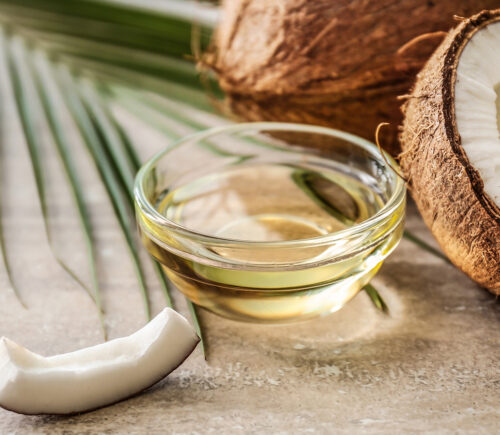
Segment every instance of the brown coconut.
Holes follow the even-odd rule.
[[[412,95],[403,106],[405,117],[401,135],[402,153],[401,166],[411,192],[426,223],[451,261],[473,279],[494,293],[500,294],[500,208],[485,192],[480,172],[471,164],[463,148],[455,116],[455,91],[457,67],[463,50],[478,30],[500,20],[500,9],[495,11],[485,11],[461,23],[442,43],[418,76]]]
[[[398,53],[398,49],[419,35],[450,29],[455,24],[453,15],[469,16],[483,9],[500,7],[500,0],[354,0],[346,1],[324,0],[282,0],[276,3],[265,0],[226,0],[224,4],[223,19],[216,33],[215,41],[216,51],[206,59],[218,74],[220,84],[227,95],[227,103],[231,111],[243,119],[254,121],[262,120],[306,123],[324,125],[342,129],[372,140],[376,126],[383,121],[391,122],[391,128],[384,131],[382,141],[393,154],[398,151],[397,126],[402,120],[398,96],[409,92],[416,75],[443,37],[439,34],[431,34]]]

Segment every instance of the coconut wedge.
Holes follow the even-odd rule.
[[[484,11],[464,21],[449,34],[420,73],[411,96],[403,107],[405,118],[400,138],[402,147],[401,166],[408,180],[409,188],[426,223],[452,262],[477,282],[494,293],[500,294],[500,9],[491,11]]]
[[[166,308],[150,322],[132,335],[73,352],[49,357],[44,357],[32,352],[4,337],[0,339],[0,407],[23,414],[71,414],[95,409],[117,402],[133,395],[151,386],[166,376],[177,367],[187,358],[197,345],[199,338],[185,318],[171,309]]]

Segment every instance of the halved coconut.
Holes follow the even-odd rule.
[[[484,11],[463,22],[448,35],[418,76],[416,85],[411,96],[403,107],[405,118],[400,138],[402,147],[401,164],[404,173],[409,180],[409,187],[425,221],[452,262],[480,284],[496,294],[500,293],[500,88],[500,10]]]
[[[0,407],[24,414],[68,414],[86,411],[111,404],[131,396],[151,386],[166,376],[183,362],[195,348],[199,338],[185,318],[167,307],[148,324],[132,335],[73,352],[49,357],[43,357],[3,337],[0,340]]]

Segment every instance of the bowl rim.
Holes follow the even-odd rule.
[[[271,130],[303,132],[322,134],[341,139],[359,146],[369,152],[390,172],[394,172],[394,168],[399,168],[397,163],[387,152],[382,151],[385,158],[382,158],[381,150],[373,143],[356,135],[332,128],[305,124],[276,122],[246,122],[209,128],[204,130],[187,135],[169,145],[163,150],[157,153],[144,164],[137,173],[134,184],[134,203],[148,219],[158,225],[187,238],[216,246],[237,246],[243,248],[283,248],[323,246],[341,240],[346,240],[370,230],[385,222],[395,211],[406,198],[406,186],[404,181],[396,174],[393,194],[379,211],[364,221],[342,230],[310,238],[280,241],[253,241],[218,237],[191,230],[168,219],[160,213],[156,209],[147,198],[144,191],[144,180],[147,175],[165,155],[174,149],[184,144],[205,139],[212,136],[224,133],[234,133],[246,130]]]

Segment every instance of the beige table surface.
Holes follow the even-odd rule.
[[[384,265],[374,282],[390,307],[390,316],[379,314],[363,292],[340,312],[318,320],[283,326],[244,325],[202,312],[209,350],[207,363],[198,348],[184,364],[163,381],[140,396],[94,412],[71,417],[23,416],[0,409],[0,433],[194,433],[496,433],[500,430],[500,352],[499,305],[493,296],[479,288],[458,270],[405,240]],[[1,142],[0,185],[4,203],[3,220],[13,275],[29,308],[23,310],[11,292],[4,269],[0,267],[0,333],[44,355],[70,351],[102,341],[95,308],[87,295],[60,269],[48,248],[24,141],[12,105],[3,104]],[[87,199],[93,210],[92,220],[96,230],[100,277],[109,333],[112,338],[131,333],[145,323],[140,296],[125,244],[96,173],[83,149],[74,148],[85,183]],[[88,282],[88,268],[79,227],[58,163],[47,147],[44,157],[49,188],[51,223],[56,251]],[[144,144],[140,154],[145,158],[167,143],[140,125],[130,121],[131,131]],[[432,243],[432,239],[414,209],[410,205],[407,227]],[[156,314],[165,304],[153,273],[147,271],[153,309]],[[179,311],[187,313],[182,298],[176,295]],[[40,123],[41,137],[47,129]],[[4,94],[4,102],[12,96]]]

